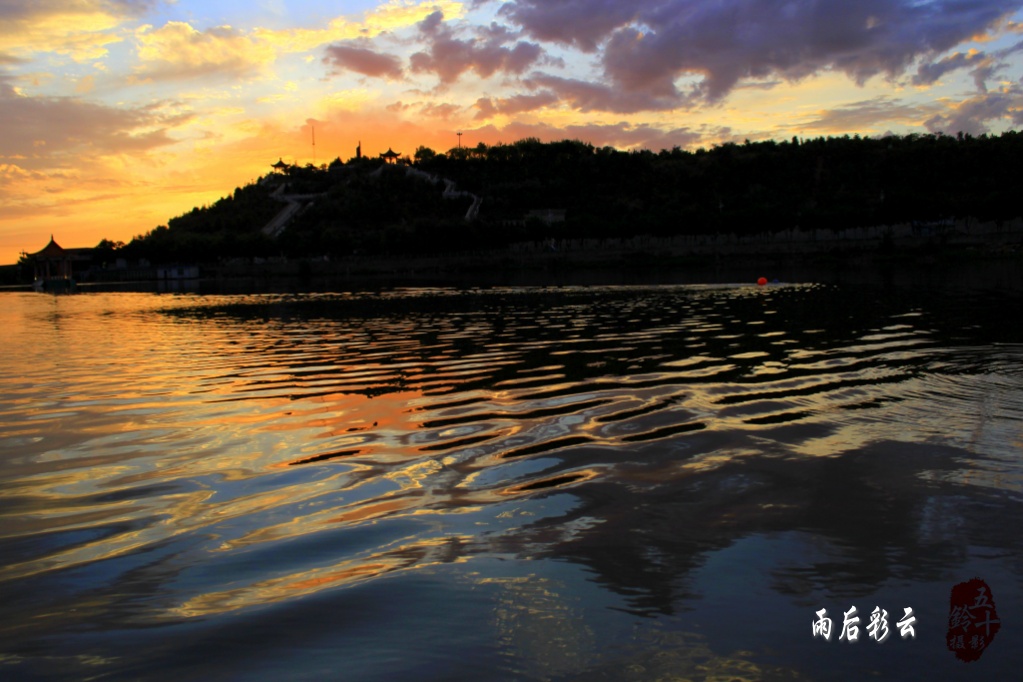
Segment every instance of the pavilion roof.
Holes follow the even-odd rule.
[[[30,255],[36,258],[62,258],[66,255],[66,251],[56,243],[52,235],[48,244],[41,250]]]
[[[381,154],[380,157],[393,158],[398,158],[402,154],[394,152],[389,146],[387,152]]]

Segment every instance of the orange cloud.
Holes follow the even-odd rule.
[[[276,50],[268,43],[244,34],[229,26],[214,27],[205,31],[198,31],[187,23],[172,21],[157,29],[145,24],[136,31],[137,51],[141,63],[136,70],[134,80],[175,80],[209,76],[218,74],[239,77],[254,75],[276,58]]]
[[[20,57],[43,53],[52,53],[69,56],[75,61],[82,62],[99,58],[107,55],[107,46],[123,40],[115,31],[142,8],[129,3],[116,3],[105,0],[80,0],[76,2],[51,1],[4,4],[2,12],[3,20],[0,24],[0,52]]]
[[[446,16],[454,18],[463,16],[465,12],[462,3],[449,0],[410,2],[406,0],[391,0],[361,17],[340,16],[332,20],[323,29],[257,29],[253,35],[285,52],[304,52],[332,42],[372,38],[414,26],[437,10],[443,11]]]
[[[163,114],[151,107],[117,108],[69,97],[31,97],[20,94],[18,90],[0,80],[0,118],[4,123],[0,130],[0,159],[10,159],[15,156],[24,160],[17,165],[27,168],[52,168],[79,164],[83,155],[87,157],[142,151],[171,144],[168,129],[184,122],[187,117]]]

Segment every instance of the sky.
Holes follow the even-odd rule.
[[[360,143],[366,156],[389,149],[411,156],[420,145],[437,151],[537,137],[545,141],[572,139],[623,149],[695,149],[732,141],[913,133],[996,133],[1023,128],[1023,0],[353,0],[336,2],[261,0],[0,0],[0,264],[16,262],[20,253],[40,250],[52,236],[64,247],[95,246],[102,238],[127,242],[195,206],[209,204],[267,173],[278,159],[303,165],[350,159]]]

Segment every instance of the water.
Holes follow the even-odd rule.
[[[474,680],[849,679],[1010,679],[1023,667],[1023,539],[1023,334],[1018,323],[1020,293],[962,288],[927,290],[881,285],[663,286],[390,290],[364,293],[209,296],[99,293],[64,296],[0,294],[0,679]],[[961,664],[944,645],[951,587],[976,576],[990,585],[1004,625],[979,662]],[[837,642],[843,611],[856,605],[864,627],[875,605],[889,611],[893,633],[888,641]],[[838,623],[831,642],[812,637],[812,623],[821,607]],[[914,609],[916,639],[900,639],[895,623],[907,605]]]

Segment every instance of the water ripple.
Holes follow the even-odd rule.
[[[115,578],[162,581],[161,597],[136,619],[187,619],[301,597],[439,563],[465,561],[527,541],[510,502],[540,518],[557,497],[613,485],[625,490],[655,490],[765,454],[824,459],[882,439],[949,443],[985,455],[969,484],[1023,491],[1015,453],[1023,407],[1023,351],[1019,345],[979,343],[926,312],[895,306],[849,315],[856,298],[821,286],[775,287],[678,287],[581,289],[401,290],[368,294],[179,298],[102,295],[51,299],[19,298],[4,314],[6,327],[19,329],[0,371],[3,474],[0,584],[17,582],[78,570],[87,586],[69,597],[68,605],[89,614],[91,592]],[[716,483],[715,496],[753,495],[756,476]],[[567,519],[559,532],[576,543],[600,524]]]

